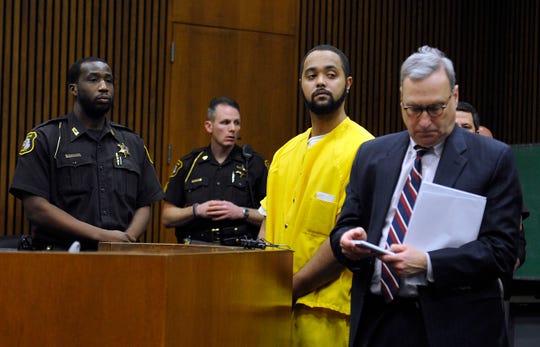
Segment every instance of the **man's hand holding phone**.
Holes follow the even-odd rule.
[[[390,255],[394,255],[395,253],[389,250],[384,249],[374,244],[368,242],[364,240],[353,240],[353,243],[358,247],[360,247],[365,248],[370,250],[377,255],[384,255],[382,254]]]

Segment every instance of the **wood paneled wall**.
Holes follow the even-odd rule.
[[[144,138],[152,156],[156,157],[162,146],[164,91],[165,81],[167,13],[168,0],[46,0],[1,0],[0,5],[0,107],[2,116],[0,154],[0,236],[28,232],[29,227],[23,216],[21,203],[8,194],[8,189],[15,166],[18,149],[27,131],[39,123],[69,112],[73,103],[67,91],[66,75],[69,66],[79,58],[92,55],[106,59],[111,66],[115,75],[115,98],[111,120],[129,126]],[[156,219],[144,238],[154,240],[158,223]],[[156,208],[153,215],[160,215]]]
[[[295,18],[278,13],[270,3],[256,7],[248,0],[228,1],[241,10],[236,17],[230,7],[208,0],[201,0],[175,9],[174,17],[185,23],[201,22],[201,18],[215,18],[208,28],[222,27],[228,12],[228,22],[237,20],[245,30],[259,33],[290,34],[288,23],[299,23],[297,34],[299,41],[296,56],[290,63],[297,65],[307,50],[319,43],[331,43],[342,49],[350,58],[354,81],[347,107],[350,116],[376,135],[403,129],[399,114],[399,71],[402,61],[421,45],[428,44],[440,48],[454,61],[462,100],[471,101],[479,110],[483,123],[491,129],[497,138],[511,144],[539,142],[540,80],[540,4],[534,0],[300,0],[300,10]],[[171,26],[170,0],[0,0],[0,107],[2,119],[0,137],[0,234],[8,235],[29,230],[20,205],[7,192],[16,161],[16,154],[26,131],[36,124],[69,111],[72,102],[67,93],[65,79],[68,66],[78,58],[89,55],[100,55],[109,61],[116,76],[116,99],[111,118],[134,129],[145,139],[156,162],[158,174],[166,178],[166,145],[163,135],[166,121],[167,67],[169,63],[168,42]],[[307,128],[309,121],[301,98],[297,91],[287,102],[297,103],[298,112],[289,133],[297,133]],[[159,210],[155,209],[152,223],[144,241],[160,242]],[[265,117],[265,122],[278,123],[282,118],[260,113],[253,117]],[[253,99],[261,99],[256,90],[250,90]],[[273,147],[259,149],[264,153],[272,153]],[[259,77],[272,79],[272,73],[266,73]]]
[[[295,134],[296,110],[297,67],[296,60],[298,8],[299,1],[283,0],[170,0],[171,21],[170,38],[175,48],[174,58],[167,73],[166,128],[164,135],[168,140],[164,149],[171,157],[163,164],[170,172],[178,160],[196,148],[207,146],[211,137],[203,128],[209,101],[216,96],[230,96],[239,102],[241,117],[241,137],[237,144],[241,146],[247,144],[267,159],[271,159],[274,152]],[[162,242],[177,242],[172,228],[162,228]],[[168,176],[164,176],[163,182],[168,182]]]
[[[296,71],[297,21],[299,0],[234,0],[170,0],[171,21],[170,38],[175,48],[174,61],[170,66],[168,76],[167,117],[168,143],[172,158],[169,169],[173,168],[177,160],[195,148],[209,145],[210,137],[203,127],[209,101],[216,96],[230,96],[240,104],[241,124],[241,138],[237,145],[249,144],[267,159],[286,141],[295,134],[296,104],[295,94],[297,85]]]
[[[540,127],[537,118],[540,111],[540,71],[538,67],[540,59],[540,4],[534,0],[474,0],[394,0],[302,0],[301,5],[299,36],[300,40],[298,56],[299,61],[307,51],[316,44],[329,43],[341,48],[350,59],[354,82],[348,102],[348,114],[376,136],[403,129],[399,111],[399,72],[402,61],[420,46],[426,44],[442,49],[454,63],[460,91],[460,99],[471,102],[479,111],[483,124],[492,130],[496,138],[511,144],[540,142]],[[299,131],[305,128],[310,122],[299,96]]]

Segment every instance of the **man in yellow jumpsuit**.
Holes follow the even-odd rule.
[[[305,56],[300,69],[300,83],[305,102],[309,109],[312,127],[289,141],[275,153],[269,171],[266,197],[261,203],[261,212],[267,213],[259,236],[273,243],[289,245],[294,251],[293,302],[293,346],[347,346],[349,331],[351,273],[338,264],[331,251],[328,238],[341,210],[353,160],[360,145],[373,137],[369,132],[350,119],[345,113],[344,102],[352,84],[349,62],[343,52],[333,46],[323,45],[312,48]]]

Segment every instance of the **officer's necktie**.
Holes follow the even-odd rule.
[[[393,243],[401,244],[404,238],[414,206],[421,182],[422,174],[421,158],[429,149],[418,146],[414,146],[417,153],[413,166],[407,178],[396,209],[389,231],[387,238],[386,248],[389,248]],[[381,291],[386,301],[391,302],[399,290],[400,282],[399,277],[393,273],[389,267],[382,261],[381,282]]]

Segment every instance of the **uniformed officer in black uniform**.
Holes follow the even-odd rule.
[[[170,176],[166,189],[166,194],[162,217],[163,224],[176,227],[176,236],[179,243],[188,243],[194,241],[212,242],[227,245],[238,245],[241,239],[256,239],[263,217],[258,211],[260,201],[266,194],[267,164],[261,155],[252,151],[250,146],[239,147],[236,143],[240,129],[239,104],[229,97],[218,97],[211,101],[208,108],[208,115],[204,125],[206,130],[211,136],[210,146],[196,149],[178,161]]]
[[[111,122],[105,117],[113,103],[114,91],[112,70],[103,59],[89,57],[72,64],[68,73],[69,92],[75,96],[73,112],[41,124],[28,133],[19,151],[19,156],[10,191],[16,197],[22,199],[24,208],[33,228],[33,245],[38,249],[54,249],[65,250],[75,241],[80,241],[82,250],[96,250],[98,241],[135,242],[146,229],[149,221],[151,204],[163,198],[164,194],[147,151],[141,138],[126,127]]]

